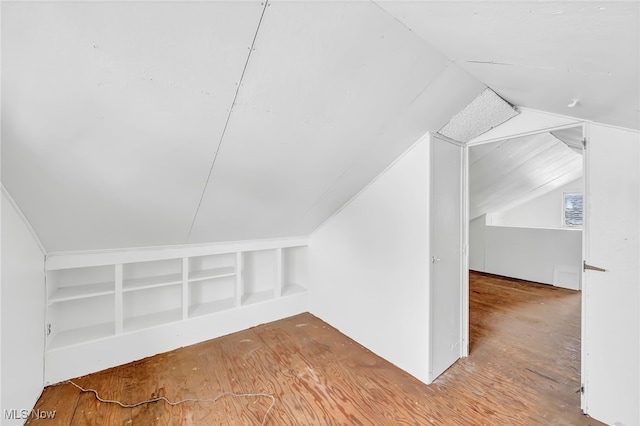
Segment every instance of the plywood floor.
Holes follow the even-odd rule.
[[[69,383],[46,388],[35,409],[56,411],[56,419],[30,419],[27,424],[63,425],[247,425],[264,423],[270,425],[401,425],[455,424],[513,425],[518,424],[595,425],[600,423],[581,414],[579,407],[580,313],[580,293],[486,275],[472,273],[470,287],[471,355],[459,361],[429,387],[359,345],[311,314],[300,315],[76,379],[78,385],[97,389],[102,397],[130,403],[162,396],[175,400],[187,398],[213,398],[224,392],[272,394],[276,403],[264,419],[272,401],[267,397],[223,397],[215,403],[187,403],[172,407],[160,401],[128,409],[98,401],[92,393],[82,393]]]

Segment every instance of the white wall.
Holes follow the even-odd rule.
[[[1,424],[23,424],[24,420],[19,421],[5,420],[4,410],[31,410],[42,391],[44,370],[43,362],[44,350],[45,296],[44,267],[44,254],[20,215],[3,192],[1,225],[2,229],[1,253],[2,271],[1,275],[2,297],[1,315],[2,319],[2,348],[1,383],[2,389]]]
[[[583,192],[583,179],[579,178],[548,193],[520,205],[504,211],[494,212],[488,214],[488,224],[498,226],[508,226],[542,228],[563,228],[563,193],[568,192]]]
[[[582,231],[578,229],[556,229],[486,226],[484,220],[484,215],[470,222],[470,257],[469,262],[471,270],[553,285],[576,290],[581,289],[582,240]]]
[[[428,143],[424,140],[414,146],[376,180],[311,236],[309,249],[311,284],[309,290],[311,312],[318,316],[361,344],[423,381],[428,381],[428,330],[429,308],[428,291],[429,275],[428,262],[429,158]]]
[[[582,231],[571,229],[554,229],[503,227],[487,226],[485,232],[485,272],[568,288],[576,290],[580,288],[582,254]]]

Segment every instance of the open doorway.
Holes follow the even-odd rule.
[[[566,288],[578,292],[582,287],[582,266],[584,255],[583,222],[574,210],[579,207],[578,198],[584,203],[584,161],[583,150],[584,130],[582,125],[571,124],[515,136],[498,138],[478,144],[470,143],[467,149],[468,202],[469,226],[467,234],[468,260],[467,276],[475,271],[490,277],[508,277],[515,282],[506,284],[518,291],[528,290],[527,283],[534,287],[541,283],[549,288]],[[574,353],[556,356],[574,356],[575,362],[568,367],[576,369],[577,385],[573,393],[580,389],[580,310],[582,301],[579,294],[571,299],[577,315],[578,326],[575,331],[578,344]],[[466,302],[468,310],[471,284],[466,282]],[[468,339],[477,337],[465,331],[472,352],[474,342]],[[501,284],[494,280],[493,284],[497,289]],[[557,380],[551,375],[547,375],[550,381]],[[531,369],[544,376],[545,372]],[[524,333],[521,338],[528,339]]]
[[[511,138],[469,147],[469,202],[470,236],[469,269],[577,290],[581,289],[582,237],[582,209],[584,192],[582,146],[582,131],[580,127]]]

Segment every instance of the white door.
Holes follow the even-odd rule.
[[[434,135],[432,139],[431,162],[431,250],[431,322],[430,381],[434,380],[458,359],[461,353],[462,329],[461,325],[462,265],[462,147],[441,139]]]
[[[585,388],[583,407],[590,416],[609,424],[640,425],[640,290],[639,244],[640,228],[640,190],[639,186],[640,138],[637,133],[602,126],[590,125],[588,143],[586,151],[586,179],[587,191],[585,217],[585,259],[587,264],[605,269],[605,271],[586,270],[583,277],[583,381]]]

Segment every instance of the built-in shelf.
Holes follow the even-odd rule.
[[[59,302],[74,300],[99,296],[105,295],[114,294],[115,290],[113,281],[100,283],[88,284],[57,288],[49,298],[47,303],[51,304]]]
[[[205,303],[197,304],[192,305],[189,310],[189,317],[194,317],[206,315],[219,312],[226,310],[231,309],[235,307],[235,298],[227,298],[225,299],[217,300]]]
[[[231,266],[227,267],[222,267],[199,271],[194,271],[189,273],[189,282],[195,282],[210,279],[228,277],[237,275],[236,274],[235,268]]]
[[[54,383],[237,331],[249,326],[293,315],[308,310],[308,299],[305,284],[309,281],[307,238],[287,238],[283,239],[111,251],[47,255],[45,266],[47,293],[45,371],[45,383]]]
[[[147,289],[166,286],[169,285],[180,284],[182,281],[182,274],[176,273],[178,274],[172,274],[139,278],[124,280],[123,283],[123,292]]]
[[[248,305],[263,302],[270,300],[274,298],[274,294],[273,290],[266,290],[258,292],[255,293],[245,294],[242,299],[242,305]]]
[[[169,323],[179,321],[182,319],[182,309],[173,309],[171,310],[158,312],[137,317],[125,318],[124,321],[123,331],[128,332],[150,328]]]
[[[115,324],[112,322],[95,325],[62,331],[58,332],[53,339],[48,345],[48,350],[52,350],[84,343],[110,337],[115,334]]]
[[[276,240],[242,245],[202,247],[198,246],[154,252],[142,250],[83,257],[76,255],[58,259],[52,263],[47,262],[47,286],[50,292],[48,299],[47,324],[53,331],[47,338],[47,350],[52,351],[113,337],[118,337],[194,318],[202,317],[305,292],[306,271],[307,250],[302,242],[296,240],[297,245]]]

